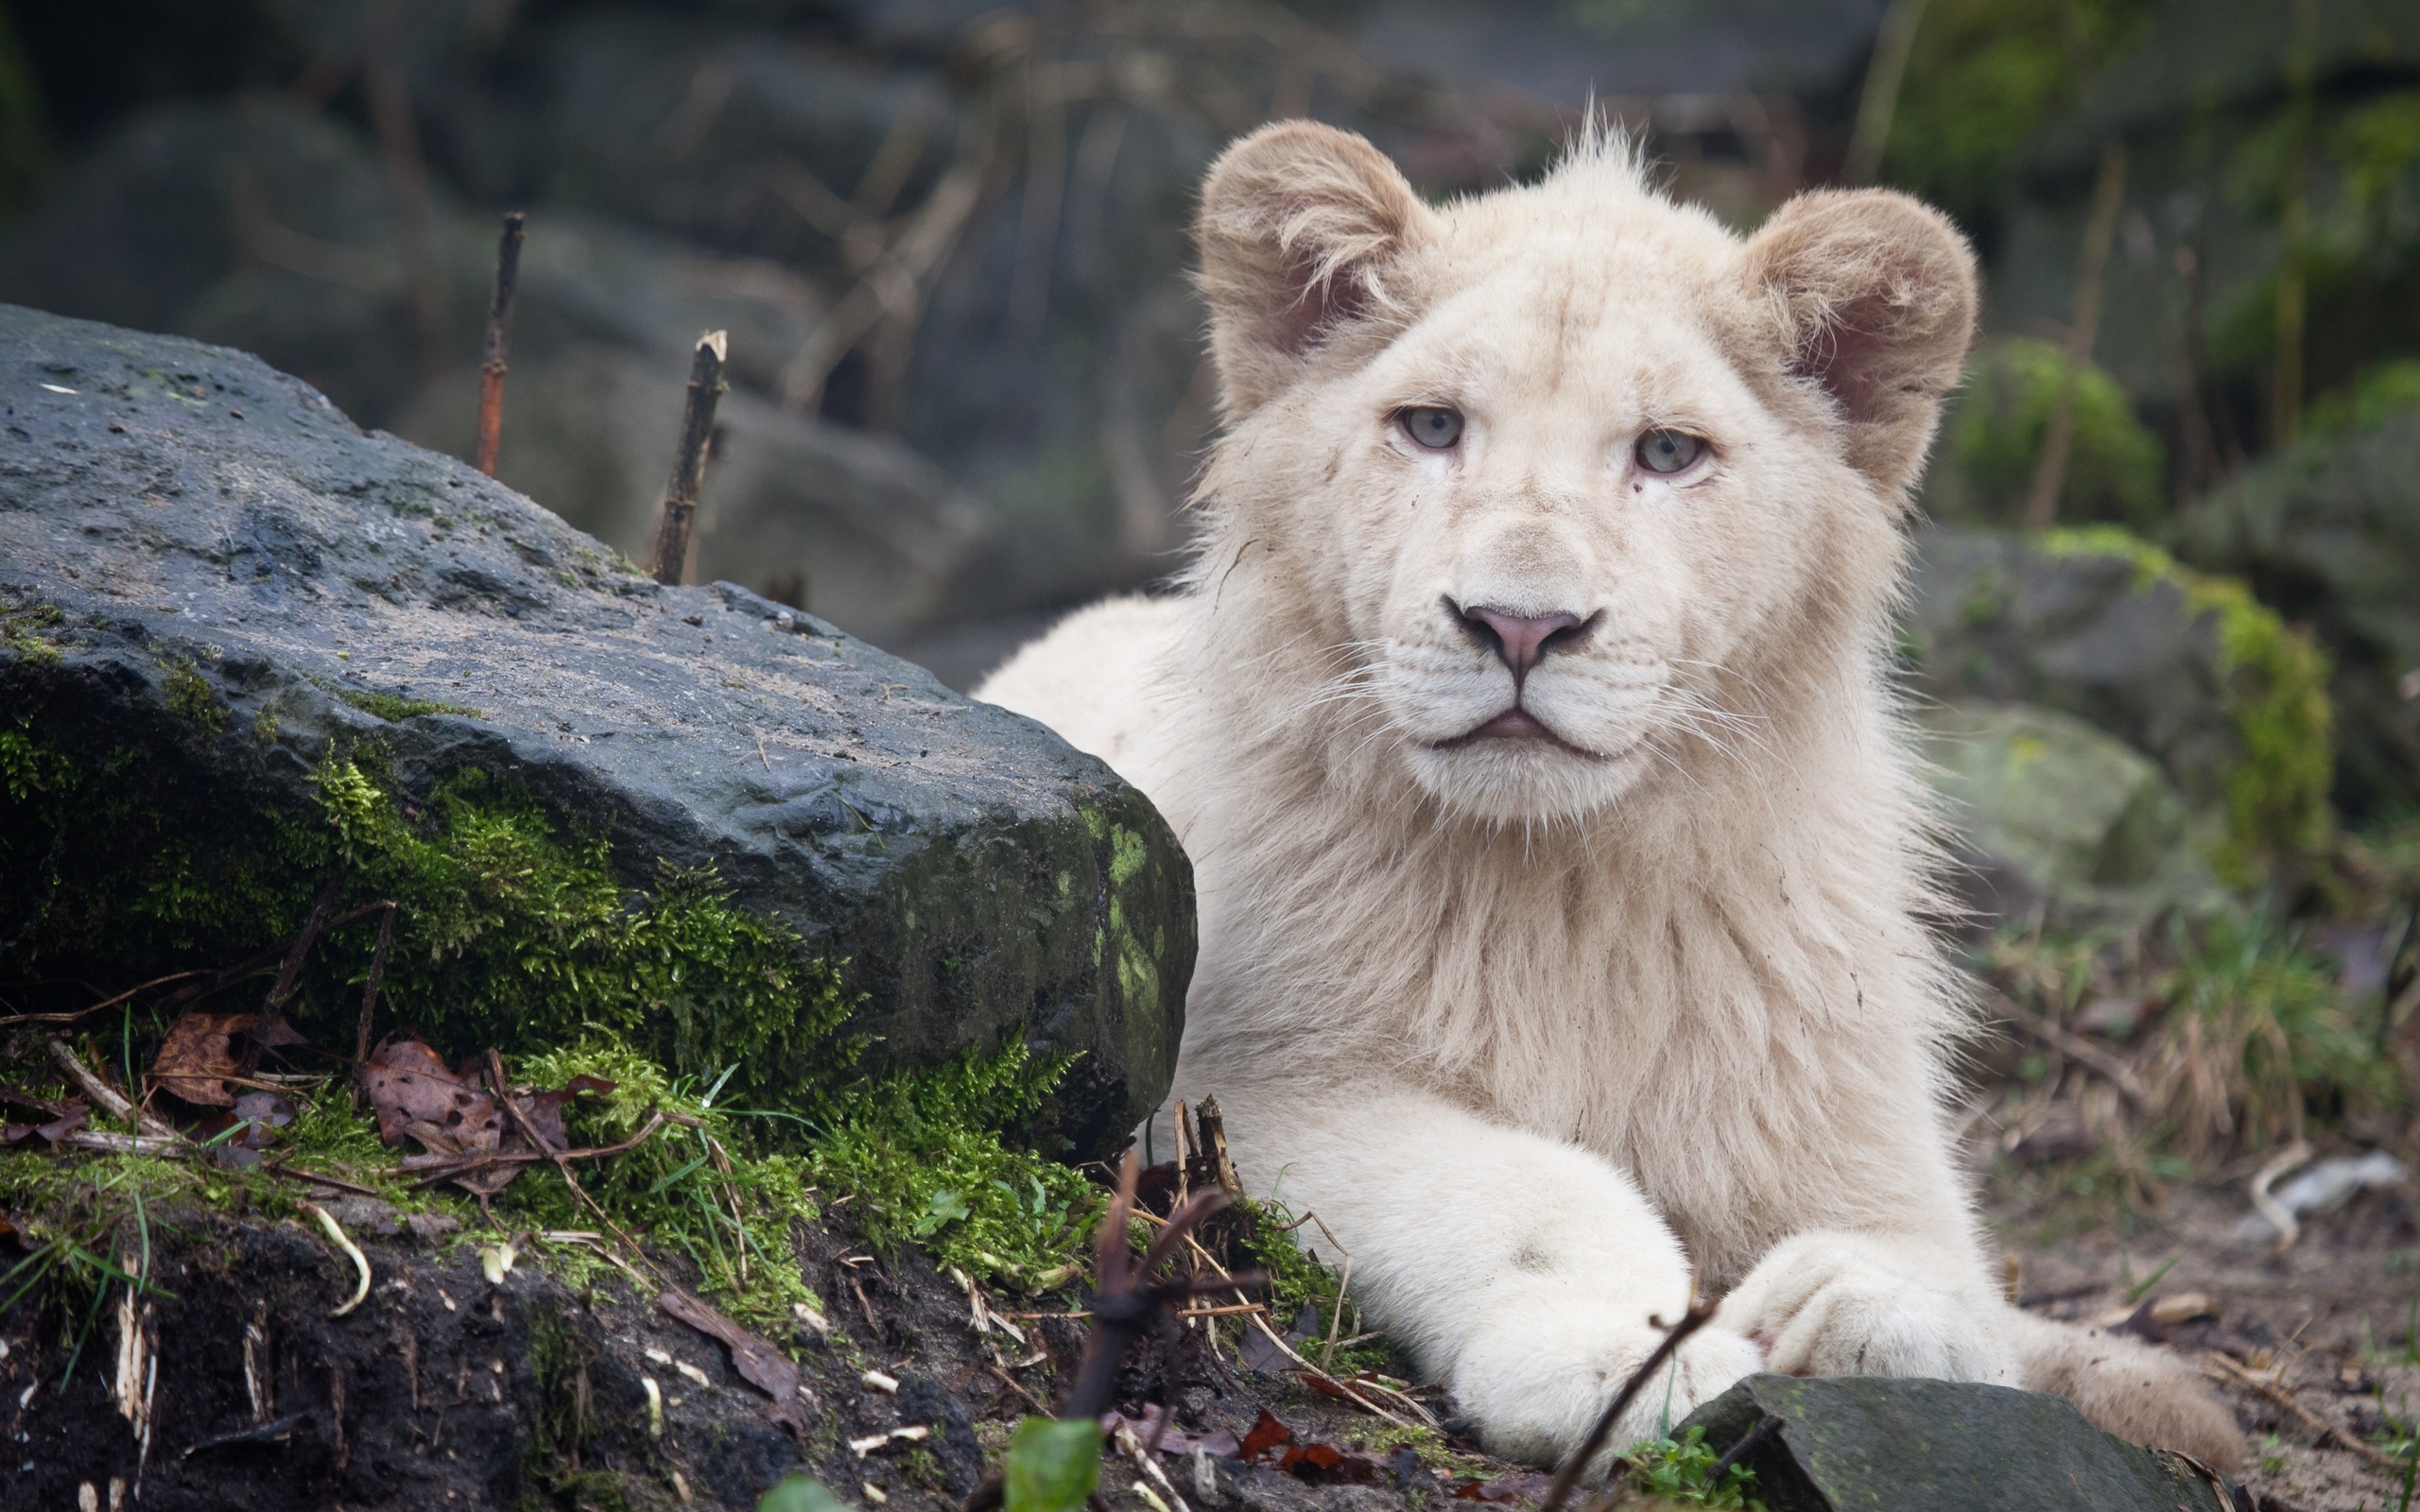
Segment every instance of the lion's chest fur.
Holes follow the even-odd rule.
[[[1845,840],[1819,856],[1767,832],[1757,843],[1687,824],[1544,838],[1465,833],[1381,816],[1330,794],[1327,804],[1293,805],[1284,825],[1198,821],[1190,834],[1203,902],[1202,961],[1191,1003],[1181,1086],[1277,1077],[1341,1082],[1377,1072],[1440,1091],[1495,1122],[1583,1146],[1631,1174],[1713,1282],[1737,1277],[1778,1238],[1813,1225],[1847,1222],[1910,1184],[1909,1132],[1930,1129],[1939,1067],[1929,1045],[1928,952],[1891,903],[1905,892],[1904,864]]]

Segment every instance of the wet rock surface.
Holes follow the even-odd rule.
[[[1983,1384],[1877,1378],[1803,1379],[1765,1374],[1750,1378],[1693,1413],[1678,1429],[1704,1428],[1706,1444],[1720,1452],[1733,1448],[1769,1416],[1783,1419],[1742,1456],[1757,1476],[1755,1494],[1771,1512],[2234,1512],[2232,1488],[2177,1456],[2147,1451],[2095,1429],[2065,1399]]]
[[[0,587],[16,610],[56,622],[0,649],[0,701],[20,725],[94,762],[130,749],[213,803],[296,809],[332,752],[373,739],[407,796],[472,765],[521,785],[563,824],[605,839],[631,888],[651,886],[662,866],[714,868],[740,907],[788,925],[845,970],[871,1067],[928,1064],[1021,1030],[1038,1052],[1084,1054],[1058,1092],[1056,1131],[1086,1153],[1111,1148],[1166,1090],[1193,956],[1191,870],[1172,836],[1140,794],[1039,726],[949,692],[920,668],[733,585],[664,590],[546,511],[455,461],[357,428],[314,389],[239,353],[0,306]]]

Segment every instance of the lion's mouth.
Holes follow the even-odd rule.
[[[1550,746],[1586,760],[1602,761],[1603,755],[1569,742],[1517,703],[1502,711],[1463,734],[1435,744],[1435,748],[1443,750],[1469,748],[1486,742],[1529,743]]]

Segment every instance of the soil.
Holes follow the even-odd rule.
[[[959,1504],[1035,1400],[1053,1400],[1083,1348],[1080,1323],[1027,1317],[1027,1343],[974,1330],[964,1291],[916,1255],[873,1256],[842,1227],[800,1226],[799,1262],[828,1304],[829,1335],[796,1333],[808,1399],[800,1434],[767,1420],[768,1399],[738,1378],[723,1347],[660,1312],[648,1293],[617,1278],[579,1295],[527,1261],[490,1283],[471,1234],[416,1235],[372,1200],[330,1201],[374,1273],[369,1298],[345,1317],[329,1315],[355,1288],[354,1269],[320,1231],[299,1223],[199,1211],[150,1214],[156,1297],[145,1332],[157,1341],[147,1447],[118,1401],[121,1288],[112,1288],[78,1355],[79,1317],[25,1305],[0,1318],[0,1505],[33,1508],[120,1505],[164,1509],[295,1509],[752,1508],[769,1485],[803,1469],[852,1503],[941,1510]],[[2372,1193],[2307,1224],[2291,1249],[2238,1236],[2247,1210],[2239,1182],[2180,1191],[2127,1225],[2048,1241],[2009,1191],[1996,1194],[2003,1239],[2020,1259],[2024,1297],[2047,1316],[2104,1318],[2154,1276],[2141,1301],[2205,1293],[2215,1314],[2167,1331],[2166,1347],[2195,1354],[2216,1349],[2262,1370],[2283,1364],[2293,1397],[2331,1429],[2367,1439],[2420,1406],[2420,1350],[2411,1339],[2420,1219],[2408,1194]],[[1120,1378],[1123,1403],[1167,1402],[1177,1430],[1244,1435],[1268,1409],[1303,1441],[1367,1451],[1321,1480],[1226,1458],[1206,1462],[1216,1491],[1201,1496],[1192,1457],[1164,1456],[1161,1465],[1192,1505],[1260,1512],[1431,1506],[1464,1487],[1526,1503],[1542,1483],[1457,1439],[1454,1474],[1373,1442],[1373,1419],[1221,1355],[1146,1344]],[[2374,1512],[2401,1505],[2401,1484],[2249,1388],[2221,1385],[2256,1446],[2244,1481],[2262,1512]],[[1134,1466],[1110,1452],[1101,1472],[1106,1505],[1141,1508]],[[931,1433],[856,1452],[850,1444],[919,1425]],[[661,1435],[649,1430],[648,1380],[661,1396]]]
[[[21,1508],[136,1505],[158,1512],[366,1508],[463,1512],[509,1508],[750,1507],[786,1472],[811,1473],[849,1503],[933,1510],[959,1506],[1035,1400],[1050,1401],[1081,1353],[1080,1325],[1028,1319],[1028,1347],[972,1329],[966,1294],[916,1255],[872,1256],[843,1228],[798,1227],[800,1262],[830,1305],[828,1336],[800,1331],[807,1425],[798,1435],[767,1420],[768,1399],[738,1378],[723,1347],[661,1313],[638,1288],[615,1279],[583,1297],[526,1262],[491,1284],[469,1235],[370,1237],[394,1221],[382,1203],[330,1202],[367,1256],[374,1278],[369,1298],[346,1317],[330,1316],[357,1284],[354,1267],[316,1228],[199,1211],[150,1214],[156,1297],[147,1332],[157,1342],[147,1446],[118,1404],[118,1286],[76,1354],[79,1317],[25,1305],[0,1317],[0,1506]],[[1241,1435],[1270,1407],[1303,1439],[1350,1444],[1371,1419],[1304,1394],[1289,1379],[1203,1360],[1201,1351],[1145,1348],[1130,1359],[1123,1394],[1172,1400],[1180,1428]],[[1216,1461],[1217,1505],[1254,1512],[1399,1507],[1444,1489],[1437,1475],[1400,1455],[1377,1485],[1315,1485],[1268,1467]],[[1113,1506],[1136,1506],[1134,1466],[1110,1454],[1101,1480]],[[849,1443],[920,1425],[931,1433],[856,1452]],[[1196,1502],[1193,1464],[1172,1457],[1162,1463]],[[662,1435],[650,1433],[647,1381],[662,1397]]]
[[[2090,1321],[2126,1311],[2128,1295],[2157,1276],[2141,1300],[2203,1293],[2216,1302],[2214,1316],[2166,1331],[2165,1346],[2198,1357],[2214,1349],[2266,1373],[2284,1366],[2284,1386],[2318,1419],[2347,1437],[2382,1438],[2388,1419],[2409,1426],[2420,1404],[2420,1342],[2412,1332],[2420,1289],[2420,1214],[2409,1192],[2366,1193],[2334,1213],[2305,1217],[2293,1246],[2277,1254],[2273,1235],[2247,1236],[2250,1207],[2239,1180],[2186,1189],[2130,1219],[2125,1233],[2106,1227],[2056,1241],[2037,1240],[2038,1219],[2017,1215],[2001,1193],[2002,1241],[2022,1261],[2022,1294],[2044,1315]],[[2403,1482],[2333,1438],[2322,1445],[2310,1425],[2253,1389],[2230,1382],[2220,1384],[2254,1446],[2240,1477],[2260,1512],[2386,1512],[2405,1506]]]

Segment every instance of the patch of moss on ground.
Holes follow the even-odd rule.
[[[606,841],[558,822],[515,783],[465,768],[416,801],[395,793],[372,746],[322,767],[313,808],[290,815],[232,807],[199,814],[128,748],[95,758],[57,748],[24,716],[0,727],[0,937],[18,941],[33,972],[120,983],[242,959],[291,937],[325,885],[337,913],[383,898],[399,903],[376,1027],[424,1037],[451,1058],[497,1048],[518,1082],[554,1088],[584,1074],[615,1083],[611,1096],[575,1100],[565,1111],[576,1145],[618,1144],[659,1109],[675,1119],[628,1154],[580,1167],[581,1184],[620,1227],[694,1262],[702,1287],[741,1318],[766,1327],[813,1304],[790,1246],[790,1224],[818,1211],[809,1189],[852,1204],[847,1217],[876,1246],[914,1244],[990,1282],[1032,1286],[1071,1277],[1098,1204],[1094,1189],[1073,1171],[1003,1139],[1036,1113],[1068,1061],[1035,1061],[1020,1040],[936,1068],[864,1077],[838,971],[791,930],[736,908],[712,872],[665,868],[645,892],[618,881]],[[400,1184],[394,1161],[339,1079],[306,1098],[282,1144],[298,1163],[373,1185],[406,1207],[448,1200]],[[375,931],[369,920],[322,938],[286,1011],[318,1047],[349,1047]],[[529,1170],[496,1202],[500,1221],[534,1230],[596,1230],[598,1221],[550,1168]],[[165,1024],[128,1010],[94,1057],[141,1064]],[[253,1177],[200,1171],[155,1195],[291,1202],[252,1191]],[[594,1249],[538,1242],[557,1269],[578,1285],[607,1264]],[[43,1155],[0,1157],[18,1180],[94,1163]],[[250,1006],[262,984],[253,977],[196,1005]]]
[[[942,1264],[1028,1290],[1055,1286],[1072,1279],[1101,1206],[1100,1193],[1073,1170],[1003,1142],[998,1131],[1028,1121],[1071,1063],[1065,1057],[1037,1062],[1020,1039],[990,1054],[971,1052],[942,1067],[854,1086],[830,1099],[813,1120],[808,1167],[819,1188],[855,1195],[847,1217],[871,1243],[886,1247],[914,1243]]]
[[[2325,843],[2333,821],[2327,795],[2334,769],[2327,655],[2256,600],[2241,581],[2182,568],[2167,552],[2114,525],[2098,525],[2048,531],[2039,542],[2051,555],[2114,556],[2132,562],[2138,591],[2165,581],[2177,585],[2192,611],[2217,617],[2225,709],[2238,745],[2238,759],[2225,775],[2226,833],[2212,862],[2225,880],[2239,886],[2256,882],[2276,860],[2311,854]]]
[[[1365,1338],[1359,1311],[1345,1289],[1343,1273],[1322,1263],[1314,1254],[1320,1235],[1308,1217],[1299,1218],[1279,1200],[1244,1199],[1238,1203],[1242,1246],[1269,1280],[1264,1293],[1272,1327],[1284,1334],[1307,1308],[1313,1313],[1312,1341],[1297,1346],[1313,1364],[1320,1364],[1328,1339],[1336,1338],[1340,1345],[1326,1369],[1341,1378],[1362,1370],[1385,1371],[1394,1367],[1392,1348],[1381,1337]]]
[[[480,712],[473,707],[428,700],[413,699],[395,695],[344,689],[337,696],[348,705],[389,723],[433,714],[449,714],[475,718]]]

